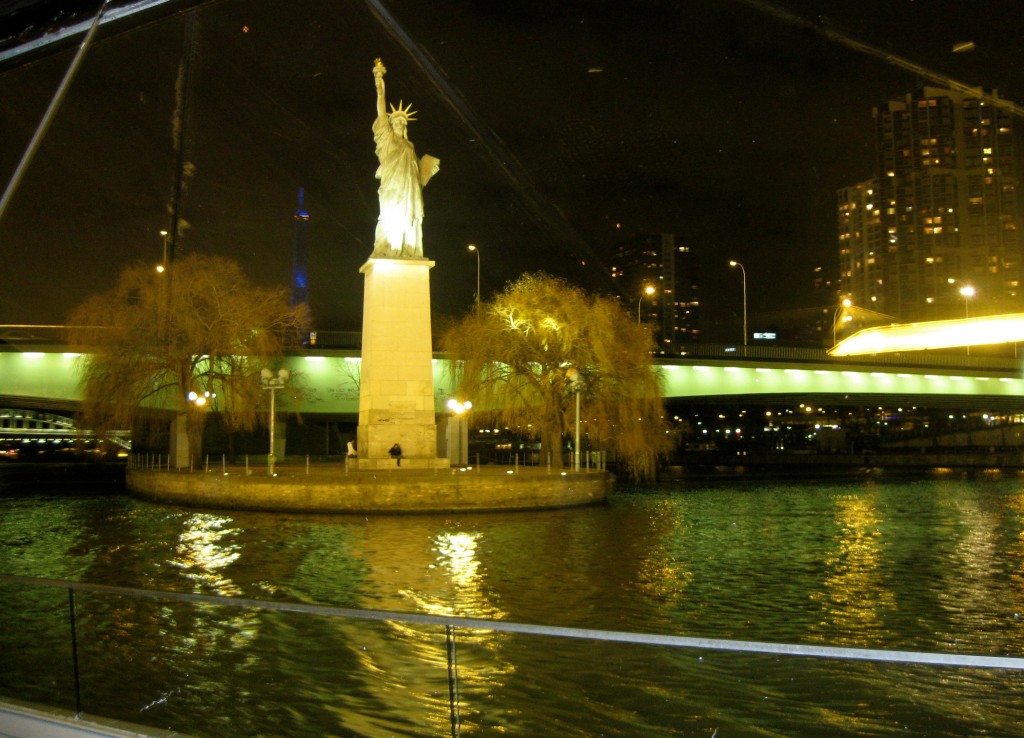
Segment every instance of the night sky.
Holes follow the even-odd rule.
[[[180,206],[188,226],[177,253],[200,251],[233,257],[259,283],[289,285],[297,190],[306,192],[311,305],[319,330],[357,330],[361,321],[362,277],[357,271],[371,252],[377,208],[371,124],[376,111],[371,62],[384,58],[388,100],[411,102],[419,113],[408,134],[419,152],[441,158],[441,171],[426,188],[425,253],[433,260],[432,287],[435,316],[457,315],[472,307],[477,260],[466,244],[479,246],[484,298],[525,271],[542,269],[595,289],[612,289],[606,272],[614,242],[639,232],[676,232],[698,257],[708,340],[729,340],[736,332],[741,308],[740,277],[726,265],[733,258],[747,266],[750,314],[828,304],[833,296],[812,290],[814,266],[836,274],[835,191],[873,175],[872,108],[920,86],[920,76],[836,40],[844,36],[1019,102],[1024,100],[1024,18],[1018,1],[870,0],[840,4],[827,0],[637,0],[629,2],[373,0],[366,2],[224,0],[200,4],[185,154],[192,172]],[[69,309],[92,293],[109,288],[125,264],[159,261],[178,159],[171,143],[176,83],[187,17],[180,6],[102,29],[0,226],[0,324],[62,324]],[[0,183],[5,187],[75,51],[68,47],[0,68]],[[0,38],[13,31],[25,2],[0,2]],[[974,41],[974,51],[953,53],[954,43]]]

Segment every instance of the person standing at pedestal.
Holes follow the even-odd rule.
[[[373,257],[423,259],[422,226],[424,212],[422,189],[439,170],[440,159],[427,155],[417,159],[414,147],[407,134],[408,121],[414,120],[411,105],[403,107],[401,100],[397,108],[392,104],[390,114],[386,109],[384,78],[386,70],[381,60],[376,58],[373,70],[377,95],[377,116],[372,127],[379,165],[375,177],[381,181],[378,191],[380,212],[375,235]]]

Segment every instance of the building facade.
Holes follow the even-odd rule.
[[[700,300],[694,256],[675,234],[644,234],[620,242],[616,246],[611,275],[618,286],[619,295],[627,306],[637,311],[637,320],[651,325],[659,354],[679,354],[681,346],[697,341],[699,337]]]
[[[1021,311],[1020,286],[1022,262],[1021,177],[1024,154],[1020,147],[1019,124],[1008,108],[950,89],[927,87],[875,110],[876,178],[838,191],[838,229],[840,268],[840,298],[903,322],[934,320]]]
[[[854,295],[860,305],[878,301],[878,286],[884,283],[881,270],[886,250],[881,219],[878,181],[874,179],[838,190],[838,222],[840,291],[852,301]]]

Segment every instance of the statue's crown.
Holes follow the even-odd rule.
[[[411,105],[403,107],[402,101],[400,100],[397,108],[393,105],[391,105],[391,111],[389,115],[389,121],[398,118],[408,121],[416,120],[415,116],[417,111],[413,111]]]

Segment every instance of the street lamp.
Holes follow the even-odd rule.
[[[451,412],[455,423],[449,425],[447,433],[449,461],[459,465],[467,465],[469,460],[468,449],[468,426],[466,413],[472,408],[472,402],[468,400],[461,402],[452,397],[447,403],[447,407]],[[452,449],[453,445],[457,450],[457,459],[452,459]],[[457,440],[453,443],[452,435],[457,436]]]
[[[477,269],[476,292],[476,306],[478,312],[479,310],[481,296],[480,293],[480,251],[477,246],[473,244],[469,244],[467,247],[468,250],[475,253],[477,258]]]
[[[975,288],[971,285],[963,285],[958,292],[964,297],[965,311],[965,319],[969,319],[969,301],[975,294]],[[970,345],[967,345],[966,349],[966,353],[969,358],[970,355]]]
[[[960,285],[959,290],[959,294],[964,297],[965,303],[965,319],[969,318],[969,299],[975,296],[976,290],[972,285],[960,282],[953,278],[948,278],[947,281],[950,285]]]
[[[193,390],[187,393],[186,398],[197,413],[212,409],[212,402],[216,398],[216,394],[208,390],[201,392]],[[196,430],[196,425],[191,418],[186,421],[186,430],[187,444],[190,469],[197,454],[198,449],[201,445],[201,438],[193,438],[193,431]],[[193,441],[198,441],[194,445]]]
[[[580,472],[580,391],[582,387],[582,378],[576,368],[569,368],[566,373],[570,386],[575,392],[575,437],[573,453],[573,466],[574,472]]]
[[[261,371],[262,387],[270,392],[269,433],[268,476],[274,476],[275,453],[275,404],[276,392],[284,387],[290,372],[285,368],[280,368],[276,377],[270,369],[264,368]]]
[[[637,320],[639,325],[641,321],[641,307],[644,296],[652,296],[656,291],[655,287],[651,285],[646,285],[641,293],[640,297],[638,301]]]
[[[728,264],[732,267],[737,267],[741,270],[742,280],[743,310],[743,343],[746,348],[748,336],[747,319],[747,280],[744,266],[740,263],[734,260],[730,260]]]
[[[156,269],[158,273],[163,273],[167,267],[167,249],[168,245],[167,240],[168,234],[168,230],[161,230],[160,233],[163,241],[162,260]]]
[[[209,391],[206,391],[201,394],[195,391],[190,391],[187,396],[187,399],[194,404],[197,408],[204,408],[212,399],[216,398],[216,394]]]
[[[964,297],[965,303],[965,319],[969,318],[969,299],[973,297],[976,293],[976,291],[974,287],[970,285],[963,285],[958,292]]]
[[[844,310],[850,308],[852,305],[852,301],[848,298],[844,298],[835,313],[833,323],[833,345],[837,344],[837,326],[840,314]],[[844,316],[844,322],[849,321],[852,316]]]
[[[976,290],[972,285],[961,282],[953,278],[948,278],[947,281],[950,285],[960,285],[959,290],[959,294],[964,297],[965,319],[969,319],[969,300],[976,294]],[[969,358],[970,355],[970,347],[969,343],[966,347],[966,353]]]

